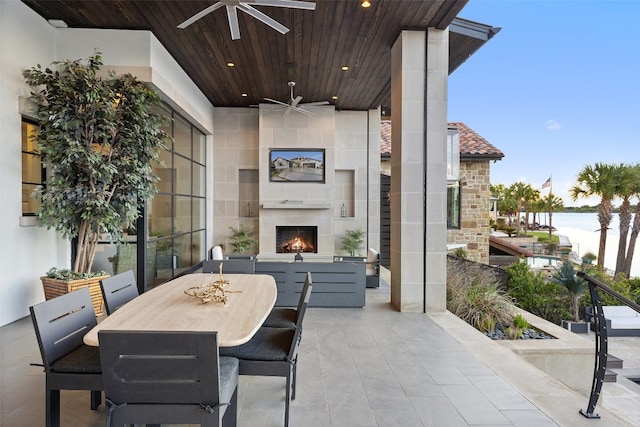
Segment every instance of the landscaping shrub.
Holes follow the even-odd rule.
[[[570,308],[571,306],[571,297],[568,291],[555,283],[546,280],[542,274],[531,271],[526,262],[516,262],[506,268],[509,277],[507,293],[514,299],[516,305],[524,310],[558,325],[564,320],[573,318]]]
[[[447,309],[479,330],[485,332],[491,332],[497,323],[509,324],[514,316],[514,308],[511,298],[498,290],[499,282],[492,272],[475,265],[456,263],[449,261],[447,275]]]

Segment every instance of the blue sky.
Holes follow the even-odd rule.
[[[463,18],[503,28],[498,34],[457,69],[449,78],[449,121],[462,121],[505,154],[504,159],[491,165],[491,182],[509,185],[518,181],[527,182],[539,190],[548,177],[553,176],[553,193],[563,198],[565,206],[595,205],[598,199],[572,201],[567,190],[576,183],[575,177],[583,167],[597,162],[614,163],[640,163],[640,11],[640,0],[471,0],[458,15]]]

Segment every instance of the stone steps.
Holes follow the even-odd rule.
[[[607,357],[607,368],[605,372],[604,382],[617,382],[617,374],[610,369],[623,369],[623,360],[609,354]]]

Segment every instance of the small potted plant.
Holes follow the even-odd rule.
[[[116,76],[112,73],[100,78],[101,54],[97,52],[85,60],[67,60],[56,62],[44,69],[39,65],[23,72],[26,83],[32,87],[31,98],[37,106],[38,132],[34,135],[47,171],[46,183],[34,195],[42,201],[37,213],[42,225],[77,243],[73,269],[53,269],[42,279],[47,300],[64,292],[62,284],[56,290],[48,293],[45,279],[58,280],[73,278],[84,280],[96,275],[92,269],[98,241],[108,235],[115,242],[122,242],[123,230],[134,227],[139,214],[139,203],[155,195],[158,177],[153,173],[152,162],[157,161],[167,136],[162,130],[165,119],[152,111],[160,102],[159,96],[153,89],[129,74]],[[95,296],[94,305],[98,315],[103,309],[98,276],[94,284],[87,285]],[[76,289],[67,285],[66,292]]]
[[[562,326],[571,331],[577,333],[588,333],[588,323],[580,320],[579,313],[579,297],[584,292],[587,287],[587,282],[583,279],[578,277],[573,266],[573,263],[565,261],[557,271],[553,275],[551,279],[554,282],[564,286],[571,293],[571,305],[573,316],[573,320],[562,320]]]
[[[585,264],[592,264],[597,258],[597,256],[592,252],[587,252],[583,255],[582,260],[582,262]]]
[[[254,236],[253,230],[249,228],[245,228],[241,223],[237,228],[229,227],[231,234],[230,243],[233,248],[233,253],[238,254],[244,254],[247,249],[254,247],[257,242]]]
[[[355,229],[353,230],[346,230],[345,236],[341,238],[342,244],[341,249],[349,253],[350,256],[355,256],[356,252],[360,255],[360,250],[364,241],[365,232],[360,229]]]

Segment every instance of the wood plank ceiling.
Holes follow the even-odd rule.
[[[225,8],[218,9],[185,29],[178,29],[177,25],[216,1],[194,0],[170,1],[96,0],[22,0],[26,4],[45,19],[62,19],[69,27],[84,28],[150,30],[159,40],[215,106],[243,107],[260,103],[266,97],[287,101],[290,95],[287,81],[296,81],[295,95],[303,95],[302,103],[328,100],[339,109],[358,110],[390,106],[390,48],[402,29],[446,28],[469,0],[371,0],[372,6],[366,9],[360,6],[361,0],[316,0],[316,11],[254,6],[261,11],[289,28],[289,32],[283,35],[245,13],[238,13],[241,39],[232,41]],[[484,42],[452,34],[450,72],[456,68]],[[341,66],[349,66],[347,71],[342,71]],[[226,66],[233,61],[234,67]]]

